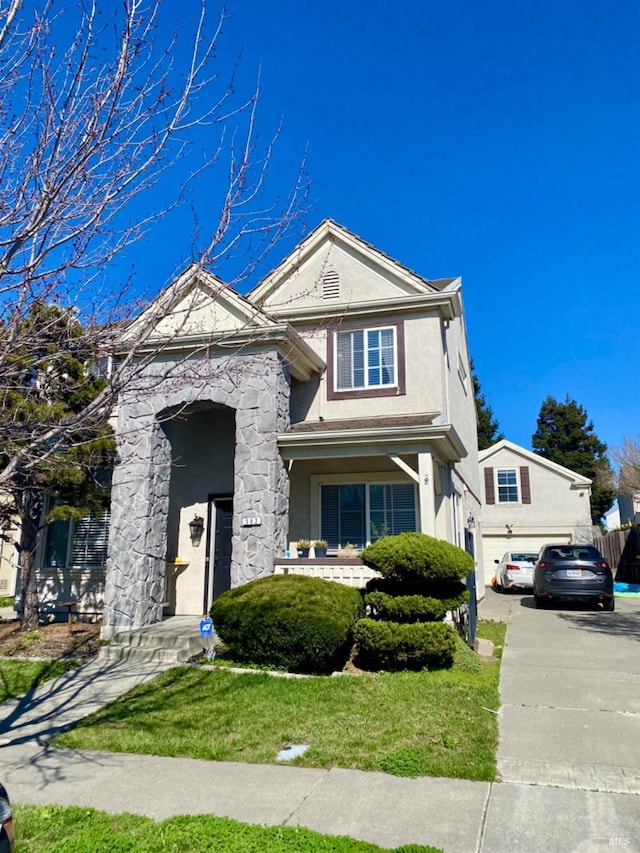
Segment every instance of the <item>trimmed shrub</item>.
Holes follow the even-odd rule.
[[[447,542],[416,532],[406,532],[397,535],[381,538],[364,549],[361,556],[363,562],[386,577],[411,582],[423,580],[438,581],[460,581],[474,570],[473,558],[465,551]]]
[[[274,575],[255,580],[226,592],[214,601],[210,612],[216,631],[227,646],[231,655],[239,661],[269,665],[295,672],[326,673],[342,668],[350,656],[355,622],[363,612],[363,600],[359,591],[336,582],[295,575]]]
[[[366,593],[382,593],[391,597],[404,596],[423,596],[441,601],[445,606],[445,612],[457,608],[470,599],[470,592],[464,584],[456,581],[451,583],[424,581],[409,583],[390,578],[373,578],[366,584]]]
[[[402,623],[442,621],[448,609],[443,602],[437,599],[420,595],[403,595],[393,596],[380,592],[373,592],[365,595],[365,603],[369,608],[368,612],[371,617],[376,619]]]
[[[437,622],[408,624],[362,618],[357,624],[355,630],[356,664],[366,669],[378,670],[429,669],[448,667],[452,665],[456,648],[456,632],[451,626]]]

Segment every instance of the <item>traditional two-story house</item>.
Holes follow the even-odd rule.
[[[114,473],[103,632],[109,638],[116,629],[151,624],[167,614],[202,614],[221,591],[274,571],[274,565],[300,537],[329,541],[328,567],[339,546],[349,542],[360,548],[384,533],[418,530],[472,549],[474,525],[480,503],[475,411],[459,277],[434,281],[424,279],[330,220],[324,221],[245,298],[199,267],[190,267],[135,323],[152,325],[148,348],[156,353],[119,400],[117,432],[120,459]]]

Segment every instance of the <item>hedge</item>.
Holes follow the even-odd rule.
[[[398,535],[383,537],[365,548],[361,554],[361,558],[364,563],[386,577],[412,582],[423,580],[460,581],[474,570],[473,558],[465,551],[443,540],[436,539],[425,534],[414,532],[405,532]]]
[[[217,634],[228,648],[230,655],[240,661],[269,665],[295,672],[324,673],[343,668],[351,652],[354,625],[363,612],[363,600],[359,591],[336,582],[295,575],[274,575],[252,581],[226,592],[214,601],[211,612]]]

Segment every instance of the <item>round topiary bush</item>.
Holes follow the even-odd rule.
[[[360,555],[363,562],[386,577],[409,582],[416,582],[421,580],[438,581],[460,581],[474,570],[473,558],[465,551],[447,542],[416,532],[407,532],[396,535],[384,537],[366,547]]]
[[[356,625],[354,638],[356,649],[355,661],[357,665],[370,670],[434,669],[452,666],[456,649],[456,632],[451,626],[438,622],[407,624],[363,618]]]
[[[336,582],[294,575],[274,575],[255,580],[226,592],[214,601],[210,612],[216,631],[228,648],[231,655],[241,661],[270,665],[290,671],[322,674],[343,668],[350,654],[355,623],[363,611],[363,600],[359,591]]]

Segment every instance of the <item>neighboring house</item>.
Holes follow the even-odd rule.
[[[620,507],[618,501],[608,511],[604,513],[603,519],[604,525],[607,531],[619,530],[621,523]]]
[[[426,280],[327,219],[245,298],[196,265],[189,268],[138,319],[132,329],[152,328],[149,347],[161,344],[162,354],[140,372],[136,388],[129,388],[119,399],[117,433],[120,460],[114,471],[103,636],[110,637],[117,628],[152,624],[168,614],[206,613],[215,594],[274,571],[274,565],[299,538],[327,539],[330,559],[347,540],[361,548],[382,533],[419,530],[471,549],[480,502],[475,410],[459,278]]]
[[[622,524],[637,524],[639,519],[640,509],[640,494],[630,495],[626,495],[618,494],[619,518],[619,522],[618,527]]]
[[[506,440],[502,440],[479,453],[482,484],[482,542],[485,584],[490,584],[496,568],[495,561],[501,559],[504,553],[510,550],[537,552],[546,542],[591,542],[593,538],[590,504],[590,492],[591,480]]]
[[[16,591],[17,573],[17,550],[14,543],[19,540],[19,529],[13,524],[0,530],[0,597],[13,597]]]

